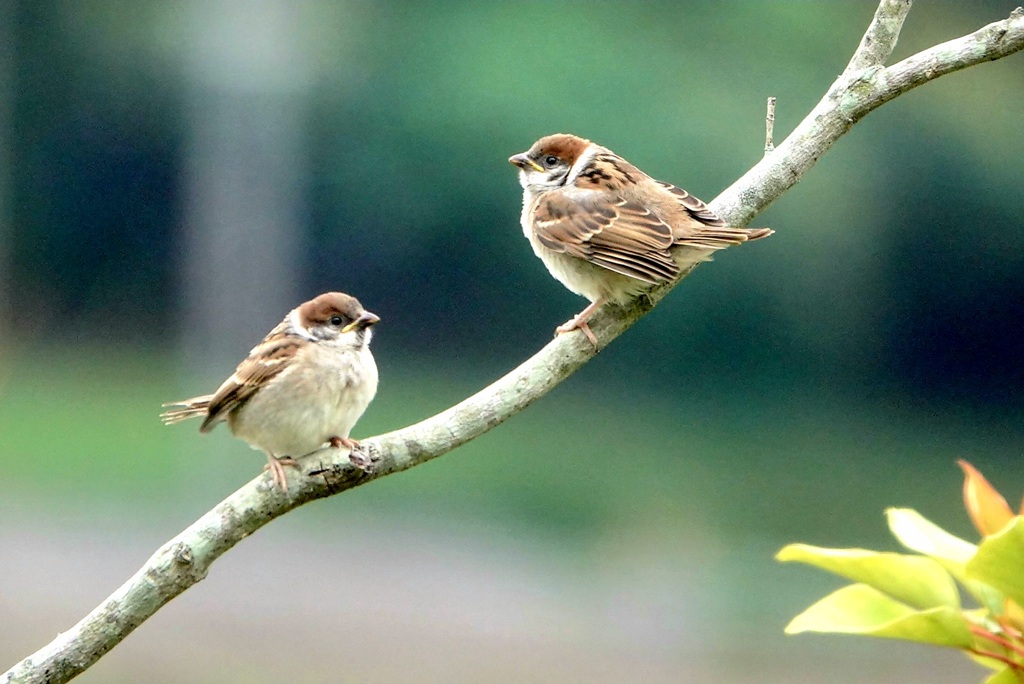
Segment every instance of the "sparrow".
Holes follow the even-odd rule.
[[[604,303],[624,304],[650,287],[677,279],[718,250],[773,234],[769,228],[749,229],[730,227],[710,210],[705,203],[682,189],[652,178],[609,149],[571,134],[555,134],[538,139],[529,150],[509,157],[509,162],[520,169],[518,178],[523,189],[522,229],[533,250],[553,276],[571,291],[590,300],[591,304],[569,321],[555,329],[559,335],[579,328],[596,348],[598,343],[587,321]]]
[[[378,372],[369,345],[378,316],[364,309],[357,299],[341,292],[327,292],[295,308],[258,344],[214,393],[164,405],[163,423],[170,424],[201,416],[200,433],[210,432],[219,422],[226,422],[232,433],[266,454],[273,481],[286,493],[288,489],[284,466],[298,466],[295,459],[314,452],[327,443],[336,448],[346,447],[352,463],[366,471],[372,463],[358,451],[359,443],[348,435],[375,395],[378,384]]]

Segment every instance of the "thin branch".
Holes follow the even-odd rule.
[[[884,97],[880,104],[932,79],[983,62],[996,60],[1019,51],[1024,43],[1024,9],[1017,7],[1006,20],[992,23],[967,36],[945,42],[922,51],[885,69],[884,86],[881,90]]]
[[[848,67],[814,108],[774,152],[763,159],[710,203],[712,210],[736,225],[744,225],[802,178],[833,143],[869,112],[910,89],[947,73],[1010,55],[1024,48],[1024,10],[1017,8],[1004,20],[990,24],[968,35],[932,47],[887,68],[875,63],[858,70]],[[886,32],[876,28],[880,18],[876,15],[857,52],[868,49],[877,55],[881,36],[896,40],[892,29]],[[872,61],[854,54],[850,65],[868,64]],[[899,4],[889,0],[884,0],[882,6]],[[875,35],[876,39],[868,40],[868,35]]]
[[[0,679],[2,683],[65,682],[82,672],[169,601],[205,577],[212,563],[241,540],[275,518],[307,502],[338,493],[436,458],[493,428],[538,399],[587,362],[596,352],[582,335],[559,336],[509,374],[454,407],[410,427],[362,441],[363,446],[380,458],[378,469],[370,476],[350,466],[345,453],[327,449],[305,460],[303,473],[286,494],[271,486],[269,478],[262,475],[238,490],[161,548],[129,580],[75,626],[15,666]],[[931,48],[886,69],[880,65],[891,53],[910,4],[907,0],[884,0],[849,65],[822,100],[784,142],[711,203],[712,210],[733,225],[742,226],[792,186],[859,118],[901,93],[945,73],[1005,56],[1024,48],[1024,13],[1018,9],[1006,20],[994,23],[972,34]],[[658,288],[628,308],[605,306],[590,322],[602,348],[626,330],[667,294],[674,284]]]
[[[873,67],[883,66],[895,49],[902,27],[911,9],[913,0],[882,0],[876,10],[875,14],[858,47],[843,73],[845,75]]]
[[[776,97],[772,96],[767,98],[766,125],[766,139],[764,151],[766,155],[774,151],[774,127],[775,121]]]

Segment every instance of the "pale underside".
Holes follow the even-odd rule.
[[[227,422],[233,434],[249,443],[254,448],[264,450],[278,457],[299,457],[313,452],[334,437],[346,438],[375,395],[378,382],[377,368],[369,349],[339,349],[312,345],[304,349],[310,363],[291,364],[275,381],[264,386],[237,410],[228,415]]]

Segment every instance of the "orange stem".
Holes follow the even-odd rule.
[[[1001,654],[996,653],[973,648],[966,649],[966,650],[978,656],[993,659],[1002,662],[1016,672],[1024,672],[1024,666],[1023,666],[1010,658]]]
[[[1000,645],[1019,656],[1024,657],[1024,648],[1017,644],[980,627],[975,625],[971,625],[969,630],[976,635]]]

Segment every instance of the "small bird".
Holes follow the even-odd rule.
[[[569,321],[555,329],[559,335],[579,328],[596,348],[598,343],[587,321],[606,301],[622,305],[651,286],[674,280],[702,261],[709,261],[714,251],[773,234],[771,228],[747,229],[731,227],[709,210],[705,203],[680,188],[654,179],[612,151],[576,135],[556,134],[538,139],[528,151],[510,157],[508,161],[520,169],[519,180],[524,190],[521,221],[524,234],[551,274],[571,291],[590,300],[591,304]]]
[[[206,433],[225,420],[232,433],[266,454],[273,480],[285,493],[288,489],[284,465],[297,466],[295,459],[309,454],[328,444],[349,449],[351,463],[365,470],[372,464],[358,449],[359,443],[348,435],[375,395],[378,384],[378,371],[369,347],[373,325],[379,321],[378,316],[365,310],[358,300],[344,293],[328,292],[302,304],[290,312],[251,352],[214,393],[164,405],[171,408],[160,415],[165,424],[174,424],[193,417],[204,417],[199,432]]]

